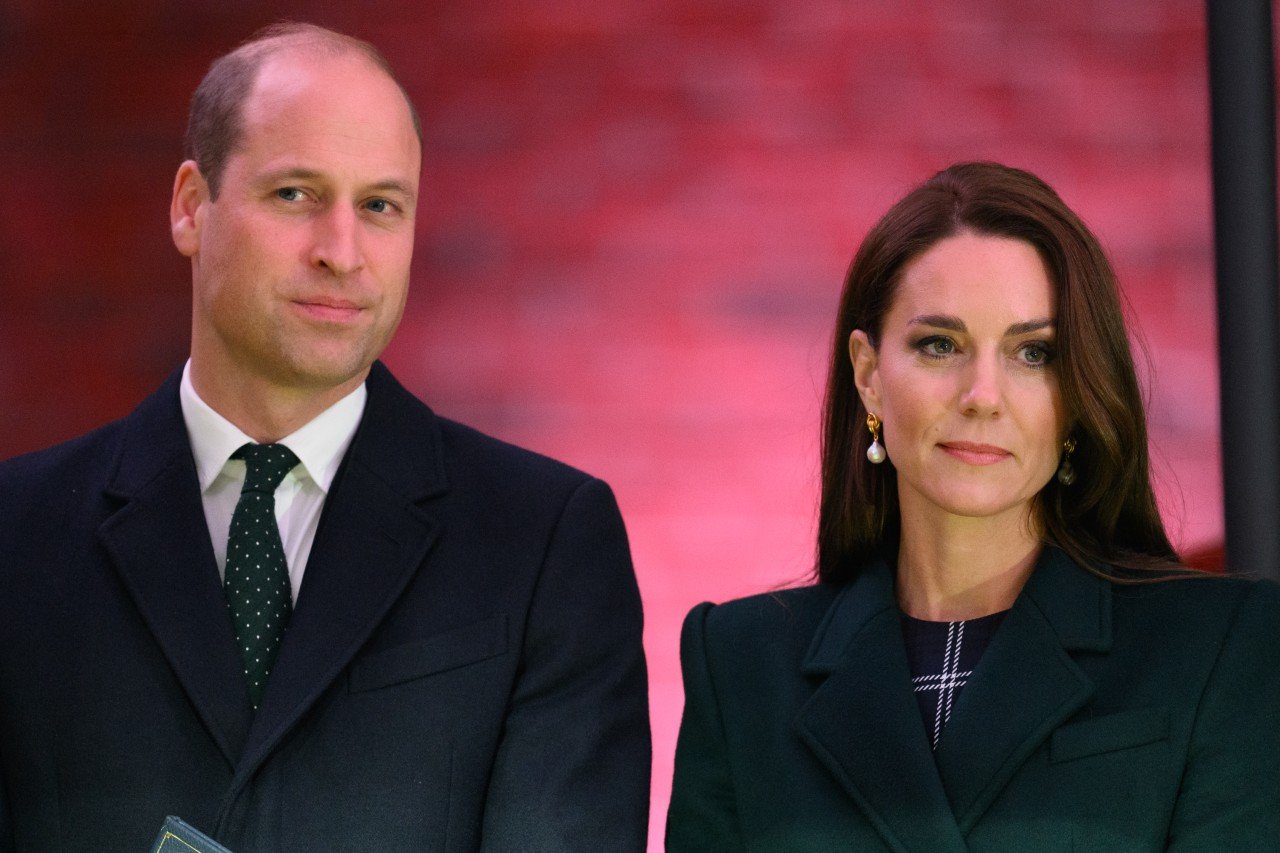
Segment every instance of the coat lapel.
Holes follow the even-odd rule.
[[[966,847],[942,787],[912,687],[899,616],[893,593],[893,571],[885,561],[870,562],[833,603],[816,635],[803,667],[806,675],[825,678],[798,715],[796,725],[802,738],[838,780],[894,850],[964,851]]]
[[[424,560],[437,534],[437,526],[419,503],[446,490],[438,428],[429,409],[406,392],[380,364],[375,364],[368,381],[369,396],[361,424],[326,500],[296,606],[248,738],[233,788],[244,785],[280,740],[340,674],[394,604]]]
[[[1067,653],[1075,650],[1108,651],[1111,643],[1111,592],[1109,583],[1079,568],[1059,550],[1046,545],[1036,569],[997,632],[955,704],[937,751],[937,766],[961,831],[967,835],[1025,759],[1067,718],[1086,703],[1093,692],[1093,684]]]
[[[232,768],[237,763],[249,726],[251,710],[200,498],[198,480],[178,400],[179,373],[174,375],[128,419],[116,473],[106,492],[122,505],[100,526],[99,535],[129,593],[198,714]]]

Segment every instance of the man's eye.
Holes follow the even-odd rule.
[[[394,209],[390,202],[384,199],[371,199],[366,205],[367,209],[375,213],[385,213],[390,212]]]
[[[300,189],[293,187],[285,187],[277,190],[275,195],[282,200],[290,202],[302,200],[303,194]]]

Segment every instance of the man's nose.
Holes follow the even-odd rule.
[[[312,250],[312,262],[315,266],[326,269],[338,277],[344,277],[362,268],[364,264],[360,225],[356,212],[343,205],[336,205],[315,220],[314,240]]]

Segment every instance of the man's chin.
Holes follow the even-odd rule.
[[[345,354],[312,354],[304,358],[295,357],[289,360],[287,369],[280,371],[276,378],[279,385],[299,391],[314,394],[324,394],[345,387],[355,388],[367,375],[372,363],[376,358],[376,354]]]

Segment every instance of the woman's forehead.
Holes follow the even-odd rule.
[[[920,316],[947,316],[960,319],[967,326],[992,324],[1004,328],[1010,325],[1051,317],[1055,314],[1056,294],[1039,253],[1030,243],[1018,239],[965,233],[941,240],[907,264],[899,280],[887,320],[891,322],[907,323]]]

